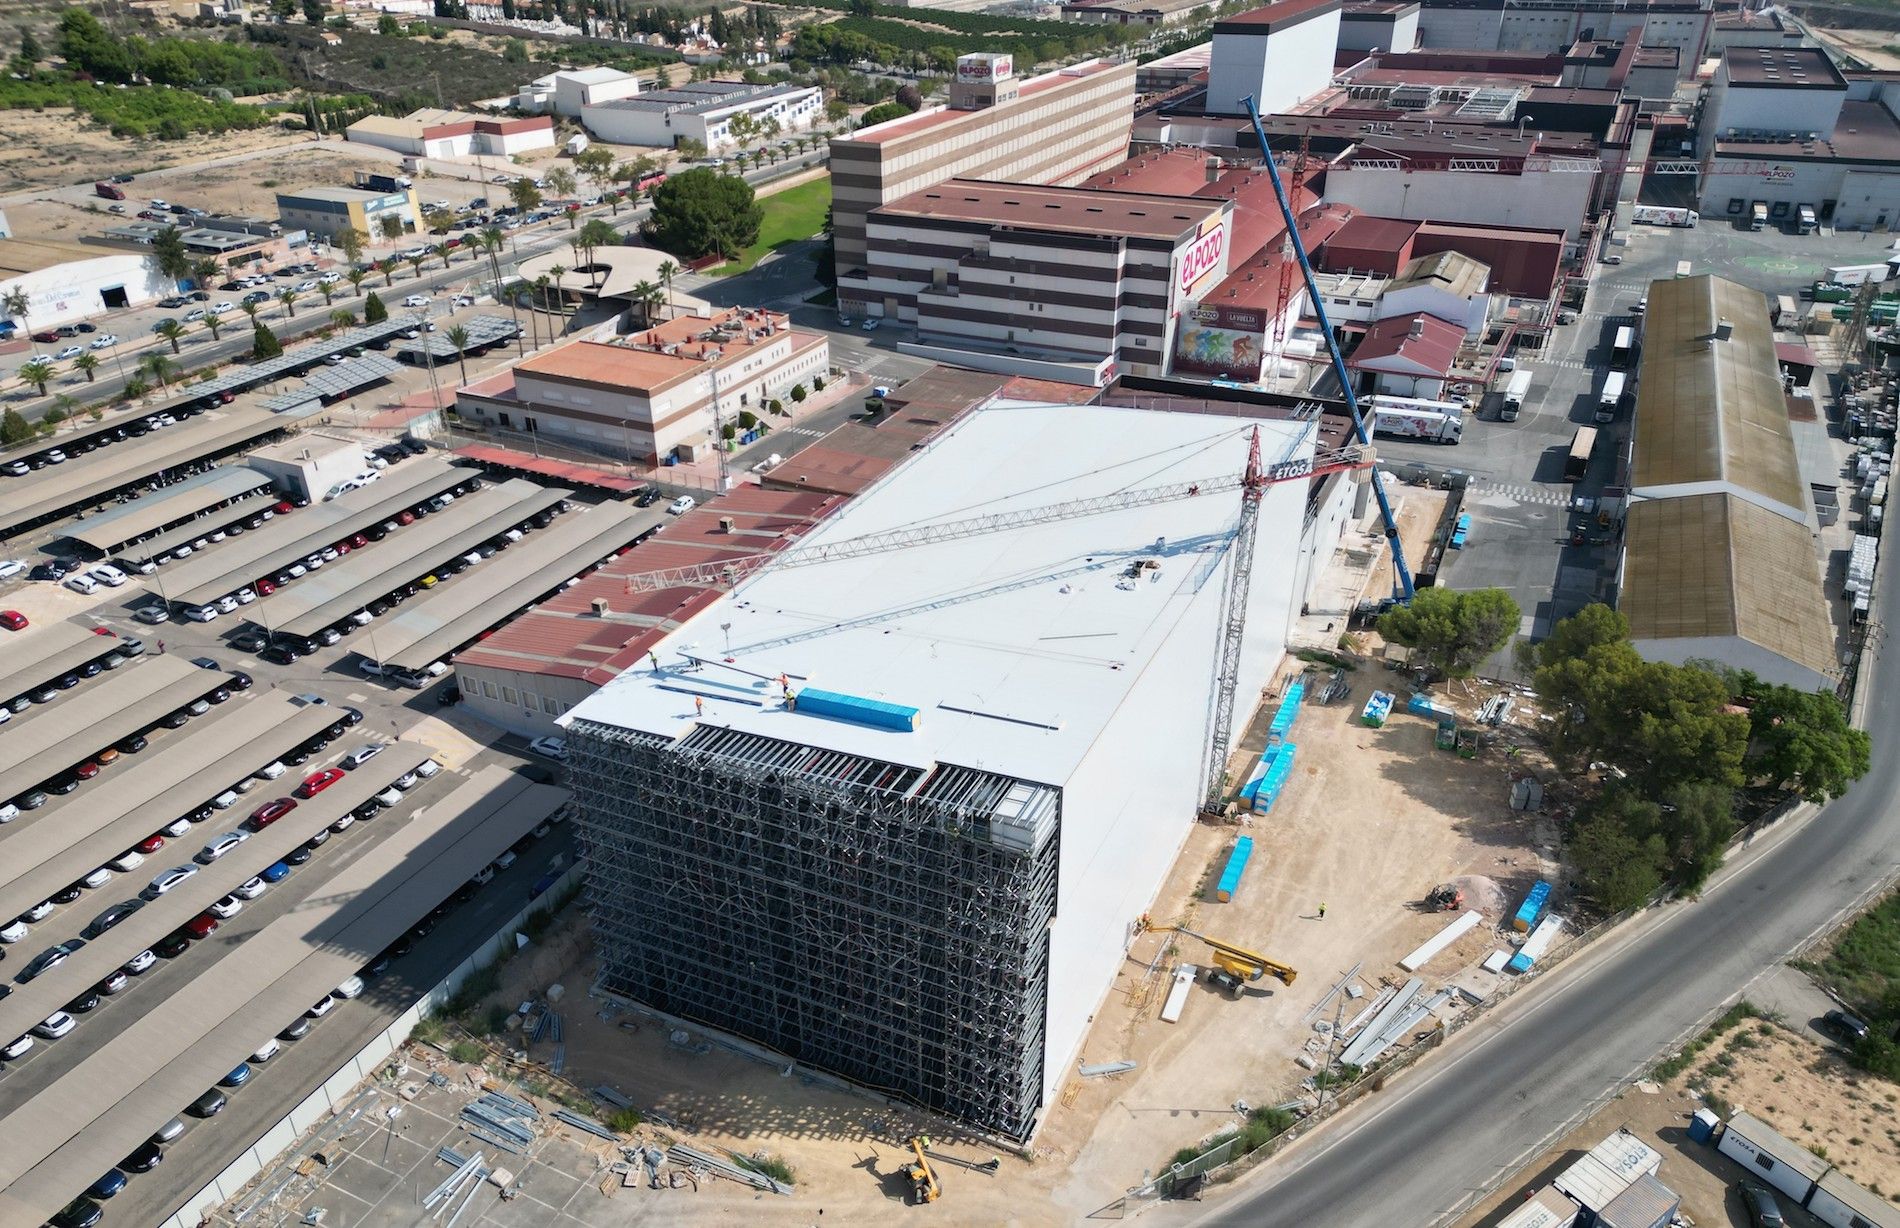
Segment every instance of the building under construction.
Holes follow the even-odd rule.
[[[1087,1028],[1192,824],[1204,781],[1229,567],[1253,422],[1126,409],[1036,405],[978,410],[697,617],[565,718],[604,988],[1013,1138],[1026,1138],[1078,1055]],[[1239,671],[1240,719],[1278,663],[1314,557],[1331,551],[1313,532],[1354,483],[1347,474],[1264,486]],[[1264,461],[1294,473],[1313,455],[1312,422],[1260,423]]]

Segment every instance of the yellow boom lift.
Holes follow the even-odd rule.
[[[1208,980],[1225,988],[1232,997],[1239,998],[1246,982],[1258,982],[1270,974],[1288,987],[1293,984],[1298,973],[1295,969],[1251,950],[1178,926],[1153,926],[1143,917],[1143,929],[1154,928],[1179,933],[1199,940],[1212,950],[1214,967],[1208,970]]]
[[[911,1137],[909,1144],[914,1154],[914,1160],[908,1165],[907,1174],[911,1187],[911,1201],[916,1204],[930,1203],[938,1200],[941,1194],[941,1188],[935,1172],[925,1153],[931,1140],[926,1136],[919,1135]]]

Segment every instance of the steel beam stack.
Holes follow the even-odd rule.
[[[989,772],[943,766],[919,768],[702,725],[676,741],[583,720],[568,730],[569,768],[605,987],[662,1011],[737,1034],[805,1063],[907,1098],[1006,1136],[1026,1138],[1042,1105],[1049,922],[1054,917],[1060,792]]]

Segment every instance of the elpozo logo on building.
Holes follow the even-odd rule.
[[[1225,226],[1223,221],[1201,235],[1182,254],[1179,266],[1177,288],[1184,293],[1190,291],[1202,278],[1219,266],[1224,250]]]

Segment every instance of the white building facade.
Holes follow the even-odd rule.
[[[1340,0],[1279,0],[1267,6],[1215,23],[1205,109],[1220,114],[1244,114],[1243,100],[1251,95],[1263,116],[1285,111],[1329,88],[1340,31]]]
[[[731,148],[736,144],[732,126],[735,119],[747,115],[756,126],[774,121],[782,134],[809,130],[823,112],[823,91],[819,88],[790,85],[752,86],[737,82],[715,81],[687,85],[581,107],[581,122],[595,138],[612,143],[673,148],[686,139],[700,141],[710,153]]]
[[[126,307],[141,306],[177,292],[178,286],[158,270],[155,258],[145,254],[114,252],[87,257],[75,250],[75,258],[57,260],[42,267],[20,271],[3,268],[6,258],[36,246],[23,240],[0,240],[0,295],[22,290],[27,295],[27,309],[23,317],[11,317],[30,332]]]
[[[637,96],[640,91],[640,80],[633,75],[606,66],[586,69],[561,71],[540,78],[520,88],[515,99],[516,109],[533,114],[550,113],[579,120],[585,107]]]

